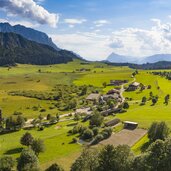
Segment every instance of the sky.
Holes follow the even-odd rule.
[[[140,58],[156,54],[161,54],[171,53],[171,0],[0,0],[0,22],[8,22],[13,25],[20,24],[42,31],[48,34],[56,44],[59,47],[63,49],[71,50],[88,60],[104,60],[112,53]]]

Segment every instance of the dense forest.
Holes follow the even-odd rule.
[[[63,50],[57,51],[51,47],[46,45],[37,43],[33,41],[28,40],[17,34],[13,33],[0,33],[0,66],[9,65],[15,65],[16,63],[27,64],[46,65],[51,64],[66,63],[73,60],[73,58],[77,58],[77,56],[71,52],[69,51]]]
[[[130,68],[137,69],[151,70],[158,69],[171,69],[171,62],[167,61],[158,61],[160,62],[152,63],[141,64],[125,63],[111,63],[107,62],[108,65],[117,66],[129,66]]]

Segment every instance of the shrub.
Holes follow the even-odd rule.
[[[94,127],[92,130],[95,137],[99,132],[99,131],[98,127]]]
[[[104,139],[103,135],[102,134],[98,134],[94,139],[92,142],[92,146],[93,145],[97,144]]]
[[[87,129],[83,132],[82,137],[82,138],[86,140],[87,139],[91,139],[93,136],[94,135],[92,130],[88,129]]]

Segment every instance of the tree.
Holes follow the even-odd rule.
[[[0,159],[0,171],[12,171],[15,163],[12,157],[8,156],[6,156],[1,158]]]
[[[33,142],[34,139],[32,135],[28,132],[27,132],[21,137],[20,142],[21,144],[26,146],[30,146]]]
[[[87,93],[87,86],[83,86],[82,90],[81,91],[80,96],[86,95]]]
[[[165,102],[164,102],[167,106],[170,98],[170,95],[169,94],[165,96]]]
[[[85,148],[79,157],[78,157],[72,165],[71,167],[71,171],[95,171],[98,165],[98,152],[96,150],[90,149],[92,150],[86,149]]]
[[[45,146],[43,140],[39,139],[35,139],[31,145],[32,150],[34,151],[37,156],[38,156],[40,152],[44,152],[45,150]]]
[[[100,114],[101,113],[95,112],[91,118],[90,121],[90,125],[93,126],[97,126],[97,127],[101,126],[102,122],[103,124],[104,117]]]
[[[147,164],[151,167],[152,170],[156,170],[157,171],[157,170],[161,171],[159,170],[166,171],[170,169],[166,167],[167,166],[171,164],[167,164],[166,159],[167,159],[167,155],[165,147],[165,142],[161,140],[157,140],[156,142],[152,143],[148,150]]]
[[[144,103],[145,104],[147,100],[148,99],[144,96],[143,98],[142,96],[142,103]]]
[[[158,97],[152,97],[152,104],[155,105],[157,103],[158,99]]]
[[[20,116],[18,116],[16,120],[16,124],[21,128],[25,125],[25,121],[24,117]]]
[[[128,102],[124,102],[123,107],[124,109],[128,109],[129,107],[129,106]]]
[[[106,145],[102,150],[99,155],[99,165],[97,170],[100,171],[119,171],[125,171],[130,170],[131,166],[131,162],[133,158],[133,154],[131,152],[129,147],[125,145],[120,145],[116,147],[115,147],[111,145]]]
[[[91,139],[93,136],[94,135],[92,130],[90,129],[86,129],[83,133],[82,138],[85,139]]]
[[[18,171],[34,171],[38,170],[38,164],[39,162],[37,157],[33,151],[29,148],[27,149],[23,149],[23,151],[21,153],[20,158],[19,156],[17,167]]]
[[[168,137],[169,133],[169,129],[165,122],[153,122],[150,127],[148,131],[148,137],[152,143],[153,142],[157,140],[157,139],[164,140]]]
[[[50,115],[52,114],[48,114],[47,116],[47,120],[50,120],[52,116]]]
[[[48,168],[44,171],[64,171],[64,169],[60,166],[57,164],[55,163],[53,164]]]
[[[107,85],[107,83],[106,82],[102,82],[104,83],[102,84],[105,89]]]

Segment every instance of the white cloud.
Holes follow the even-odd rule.
[[[37,4],[32,0],[0,0],[0,7],[6,10],[8,14],[18,15],[22,17],[28,18],[39,23],[40,24],[48,24],[53,27],[57,27],[56,26],[58,22],[59,16],[58,14],[50,13],[45,9],[41,6]]]
[[[9,20],[5,19],[0,19],[0,23],[6,23],[7,22],[13,26],[16,25],[21,24],[19,25],[23,25],[27,27],[35,28],[39,27],[39,24],[27,21],[20,20],[16,21]]]
[[[100,35],[96,33],[90,32],[77,32],[79,33],[71,34],[64,34],[54,35],[50,35],[54,41],[59,47],[74,51],[83,57],[90,60],[101,60],[105,58],[111,52],[112,52],[111,48],[108,45],[108,43],[109,37],[104,35]]]
[[[94,22],[94,23],[96,27],[100,27],[110,23],[108,20],[97,20],[95,21]]]
[[[135,28],[128,28],[117,31],[112,32],[112,39],[115,41],[111,41],[111,44],[117,40],[122,46],[118,47],[113,47],[113,50],[117,53],[123,54],[126,55],[135,56],[139,57],[151,55],[159,53],[171,53],[171,23],[168,23],[162,24],[161,20],[156,19],[151,20],[156,23],[155,24],[152,28],[148,30]]]
[[[76,52],[87,59],[96,60],[101,60],[106,58],[112,52],[128,56],[133,56],[138,58],[155,54],[164,53],[171,53],[171,23],[163,23],[157,19],[153,19],[154,25],[150,29],[128,28],[113,31],[110,35],[104,35],[103,32],[95,31],[83,33],[84,32],[78,32],[74,34],[69,34],[51,35],[51,36],[58,46],[71,50]]]
[[[78,19],[70,18],[68,19],[64,19],[64,23],[66,23],[70,25],[81,24],[87,21],[86,19]]]

